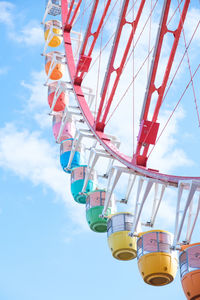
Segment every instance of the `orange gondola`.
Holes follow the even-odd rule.
[[[181,252],[179,257],[180,271],[181,280],[183,289],[186,296],[188,300],[193,300],[200,299],[200,243],[194,243],[196,244],[185,245],[181,247]]]
[[[63,63],[62,54],[59,52],[53,51],[55,52],[50,52],[46,54],[45,70],[47,75],[48,75],[51,80],[58,80],[62,78],[65,71],[65,66]]]

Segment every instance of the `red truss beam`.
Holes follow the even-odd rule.
[[[113,46],[109,60],[107,71],[105,76],[101,95],[101,99],[96,120],[96,130],[100,131],[104,131],[105,124],[106,120],[108,114],[115,94],[119,80],[129,52],[138,23],[146,0],[141,0],[141,2],[137,14],[136,19],[131,23],[126,21],[126,16],[129,3],[129,0],[125,0],[123,4],[122,10],[117,29]],[[114,64],[118,47],[120,41],[121,35],[123,28],[126,23],[132,25],[132,29],[126,46],[119,66],[116,70],[114,67]],[[113,72],[116,72],[116,77],[113,85],[106,105],[104,105],[106,97],[111,76]],[[102,117],[102,113],[103,109],[105,110]]]
[[[94,119],[92,113],[89,108],[85,99],[81,86],[75,85],[73,79],[75,75],[75,71],[76,71],[74,58],[72,48],[71,38],[70,35],[70,31],[64,30],[63,34],[65,51],[66,55],[67,64],[70,76],[71,82],[74,92],[76,98],[80,109],[87,124],[88,124],[89,128],[99,142],[110,155],[129,168],[141,175],[144,176],[155,179],[168,183],[172,185],[177,186],[180,180],[200,180],[200,177],[176,176],[166,174],[162,174],[158,172],[151,169],[148,169],[140,165],[136,165],[132,160],[131,162],[131,157],[129,157],[119,151],[119,149],[114,146],[110,141],[109,137],[106,136],[106,134],[95,130],[94,123]],[[62,21],[63,29],[65,28],[67,16],[69,11],[68,8],[68,0],[61,0],[62,14]]]
[[[98,25],[96,31],[93,33],[91,32],[99,2],[99,0],[95,0],[93,6],[92,11],[90,17],[86,31],[84,39],[80,53],[79,60],[76,71],[76,75],[74,80],[76,85],[77,84],[81,84],[83,77],[86,72],[88,72],[92,58],[91,56],[97,40],[99,36],[101,30],[107,13],[111,2],[111,0],[108,0],[104,9]],[[86,54],[86,50],[88,43],[89,39],[92,35],[93,36],[93,40],[91,45],[89,49]],[[78,74],[81,73],[80,75]]]
[[[73,9],[75,4],[75,0],[71,0],[70,6],[68,12],[66,19],[65,25],[64,27],[64,31],[68,31],[68,33],[71,29],[74,21],[77,15],[79,9],[82,2],[82,0],[79,0],[78,3],[77,2],[74,11]],[[68,1],[67,4],[68,6]]]
[[[172,66],[176,52],[181,33],[190,2],[190,0],[185,0],[182,12],[180,17],[178,26],[176,30],[172,31],[168,30],[167,25],[168,16],[171,3],[171,0],[165,0],[161,21],[157,37],[156,47],[155,48],[151,67],[150,74],[144,101],[143,108],[141,116],[141,122],[136,153],[133,158],[133,162],[139,165],[146,166],[148,149],[151,144],[155,144],[157,136],[158,131],[159,123],[156,123],[157,119],[162,103],[164,94],[169,77]],[[163,44],[164,38],[167,33],[173,33],[174,39],[169,56],[168,62],[165,70],[161,86],[156,88],[155,81],[157,73],[161,51]],[[148,121],[148,117],[150,105],[152,100],[152,96],[155,91],[157,92],[157,98],[156,103],[153,114],[152,121]]]

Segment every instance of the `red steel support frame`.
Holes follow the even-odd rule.
[[[72,0],[70,4],[70,7],[66,17],[66,20],[64,30],[66,31],[70,31],[72,27],[73,23],[75,19],[79,9],[82,2],[82,0],[79,0],[73,12],[73,8],[75,4],[75,0]],[[70,19],[71,17],[71,21]]]
[[[111,1],[112,0],[108,0],[104,9],[101,16],[100,21],[96,30],[93,34],[91,31],[92,27],[97,10],[99,2],[99,0],[95,0],[93,5],[92,12],[90,16],[90,20],[89,20],[87,28],[82,46],[80,53],[80,56],[79,61],[77,67],[75,78],[75,83],[80,84],[86,71],[87,73],[92,59],[91,56],[97,40],[103,25],[104,20],[107,14]],[[88,44],[89,39],[92,35],[93,36],[93,40],[91,45],[87,53],[86,52],[86,48]],[[82,74],[78,75],[80,71],[81,73]]]
[[[96,129],[100,131],[104,131],[105,123],[108,114],[111,106],[120,77],[130,49],[136,29],[146,0],[142,0],[139,7],[136,18],[132,23],[126,21],[126,16],[129,3],[129,0],[125,0],[122,8],[121,15],[119,19],[118,27],[116,33],[109,61],[109,63],[105,78],[104,79],[104,83],[102,89],[100,106],[99,107],[97,116],[96,121]],[[123,28],[127,24],[131,24],[132,28],[124,53],[121,60],[120,66],[116,69],[114,68],[114,64],[122,32]],[[104,104],[106,97],[108,88],[111,76],[113,72],[116,72],[116,77],[109,97],[107,103],[105,108]],[[104,107],[105,111],[101,119],[102,111]]]
[[[83,116],[87,124],[91,131],[102,146],[115,158],[123,164],[134,171],[141,175],[151,178],[157,179],[163,182],[166,182],[172,185],[177,186],[180,180],[190,180],[195,179],[200,180],[200,177],[195,177],[175,176],[166,174],[162,174],[146,168],[142,166],[136,164],[136,162],[132,160],[132,158],[127,156],[122,153],[112,144],[107,136],[103,132],[97,131],[94,125],[95,121],[93,116],[89,108],[85,99],[84,94],[82,90],[80,85],[74,83],[74,79],[76,72],[76,68],[72,48],[69,23],[67,22],[67,18],[69,15],[68,4],[68,0],[61,0],[62,14],[63,34],[64,42],[67,64],[71,80],[72,87],[80,109]]]
[[[148,136],[152,134],[152,139],[156,140],[158,130],[151,133],[152,128],[156,123],[157,119],[162,103],[164,94],[172,66],[176,52],[181,33],[186,16],[190,2],[190,0],[185,0],[182,12],[177,29],[173,32],[167,29],[167,23],[171,1],[172,0],[166,0],[163,8],[162,21],[160,25],[160,29],[158,33],[157,39],[157,43],[154,52],[153,59],[148,83],[144,101],[143,109],[141,117],[141,126],[140,133],[144,132],[142,127],[144,122],[148,120],[148,115],[153,93],[156,91],[158,95],[156,105],[154,110],[150,128],[147,130],[146,137],[146,141],[144,138],[141,143],[139,134],[137,147],[136,154],[133,159],[136,164],[146,165],[148,151],[150,144],[147,142]],[[165,70],[163,79],[162,83],[160,87],[156,88],[155,83],[161,51],[165,34],[172,33],[174,36],[174,40],[171,49],[167,65]],[[142,146],[144,147],[142,150]]]

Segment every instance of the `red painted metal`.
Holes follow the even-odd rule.
[[[84,72],[88,72],[88,71],[92,58],[90,56],[82,55],[81,55],[79,59],[79,62],[77,68],[77,73],[80,72],[82,72],[82,75]]]
[[[158,115],[160,110],[164,94],[172,66],[177,48],[183,26],[188,9],[190,0],[185,0],[184,6],[182,12],[177,29],[173,32],[167,29],[167,22],[171,1],[172,0],[166,0],[165,3],[165,8],[162,13],[164,13],[162,23],[160,29],[159,36],[157,42],[157,46],[155,49],[154,57],[155,57],[151,70],[151,73],[149,78],[149,82],[146,94],[145,104],[145,108],[142,117],[144,121],[148,119],[149,108],[152,100],[152,95],[156,90],[158,95],[156,104],[154,110],[152,120],[152,126],[157,120]],[[167,65],[165,70],[163,79],[162,83],[160,87],[156,88],[155,83],[159,62],[161,51],[163,44],[164,37],[168,32],[173,33],[174,37],[174,41],[172,45]],[[154,143],[150,143],[146,140],[142,140],[138,139],[137,150],[136,148],[136,153],[133,157],[133,161],[137,164],[141,162],[147,161],[147,155],[149,148],[149,146]],[[157,137],[158,132],[154,131],[154,139],[158,138]],[[149,131],[153,130],[150,126]],[[141,129],[143,125],[141,122]],[[144,163],[143,166],[147,166]],[[143,159],[140,158],[143,157]]]
[[[129,3],[129,0],[126,0],[122,9],[122,11],[120,19],[118,24],[118,28],[116,33],[112,51],[111,54],[107,71],[104,81],[100,104],[96,120],[96,129],[102,131],[103,131],[105,126],[105,122],[111,106],[121,74],[129,52],[138,23],[146,0],[142,0],[139,7],[136,18],[131,24],[132,25],[132,29],[123,55],[121,61],[120,66],[116,69],[114,68],[114,64],[122,32],[124,25],[129,24],[131,23],[126,21],[126,15]],[[111,76],[113,72],[116,72],[116,77],[107,102],[105,107],[104,105],[106,97]],[[105,109],[104,114],[101,119],[101,116],[103,108]]]
[[[79,9],[82,2],[82,0],[79,0],[78,3],[75,3],[75,0],[72,0],[70,4],[70,6],[68,13],[66,17],[65,26],[63,27],[64,29],[64,31],[70,31],[72,27],[74,21],[77,15]],[[73,12],[74,5],[76,5],[75,9],[74,10]]]
[[[70,5],[67,17],[66,22],[67,25],[69,22],[70,17],[74,6],[75,0],[72,0],[70,4]]]
[[[156,141],[156,137],[158,132],[159,126],[160,124],[158,123],[145,120],[143,120],[141,124],[140,131],[138,137],[138,142],[142,144],[145,143],[154,145]]]
[[[91,32],[94,21],[95,15],[96,15],[99,2],[99,0],[95,0],[92,11],[88,25],[85,36],[81,51],[80,52],[80,56],[76,71],[75,80],[74,78],[75,83],[80,84],[82,83],[83,77],[86,72],[88,72],[89,68],[92,58],[91,56],[97,40],[99,36],[101,30],[107,13],[111,2],[111,0],[108,0],[104,9],[101,13],[102,15],[96,30],[94,33]],[[89,39],[92,35],[93,36],[93,40],[89,49],[86,54],[86,50],[88,43]],[[81,72],[81,74],[78,73]]]
[[[146,177],[156,179],[170,184],[176,186],[180,180],[189,180],[196,179],[200,180],[200,177],[176,176],[166,174],[162,174],[155,170],[149,169],[140,165],[138,165],[132,161],[132,158],[127,156],[122,153],[111,143],[109,138],[102,132],[96,130],[94,126],[94,119],[85,99],[84,94],[81,88],[81,86],[74,84],[74,78],[76,70],[72,49],[70,33],[69,31],[64,31],[63,33],[65,48],[67,63],[69,72],[71,79],[71,83],[80,109],[85,120],[91,131],[99,142],[105,149],[111,155],[123,164],[135,172],[139,175],[146,176]],[[68,12],[67,0],[61,0],[62,12],[62,18],[63,28],[65,28]]]

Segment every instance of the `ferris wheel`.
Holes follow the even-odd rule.
[[[94,0],[48,0],[43,20],[45,43],[44,52],[50,114],[53,118],[53,134],[60,147],[60,162],[64,172],[71,176],[71,190],[74,200],[86,206],[86,218],[90,229],[96,232],[107,232],[108,244],[114,258],[121,260],[130,260],[137,257],[139,270],[144,281],[150,285],[159,286],[168,284],[174,280],[178,266],[177,252],[179,252],[179,265],[183,289],[187,299],[200,299],[200,242],[191,244],[193,232],[198,221],[200,206],[200,177],[181,173],[177,175],[161,172],[157,157],[162,142],[170,141],[167,133],[183,101],[191,108],[191,114],[188,112],[191,127],[200,125],[198,102],[199,95],[198,86],[200,63],[195,48],[195,40],[200,31],[200,17],[195,15],[195,7],[200,8],[200,2],[185,0],[134,0]],[[166,191],[171,188],[176,192],[175,224],[173,235],[164,228],[153,229]],[[141,221],[145,210],[152,211],[145,222]],[[117,189],[123,177],[123,188]],[[150,227],[148,231],[143,231],[141,227],[145,228]],[[130,211],[130,200],[134,209]]]

